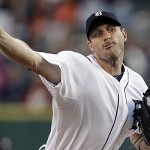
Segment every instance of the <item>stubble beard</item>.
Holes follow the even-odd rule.
[[[110,53],[110,52],[104,54],[100,56],[102,60],[108,63],[112,63],[116,62],[121,58],[123,57],[123,50],[121,49],[118,50],[118,49],[115,50]],[[109,51],[109,50],[108,49],[108,51]]]

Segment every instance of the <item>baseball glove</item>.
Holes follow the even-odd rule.
[[[149,89],[144,93],[143,94],[142,102],[141,100],[133,100],[135,104],[135,108],[133,116],[134,118],[134,123],[132,127],[134,129],[136,129],[137,124],[138,125],[140,130],[141,130],[145,140],[145,143],[150,146],[150,89]]]

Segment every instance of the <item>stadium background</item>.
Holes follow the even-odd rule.
[[[132,0],[0,0],[0,25],[9,33],[15,37],[24,40],[32,48],[37,51],[42,51],[56,53],[62,50],[70,50],[77,51],[87,56],[89,52],[86,46],[85,23],[86,18],[95,10],[107,10],[114,11],[123,24],[126,28],[128,33],[128,39],[126,47],[125,61],[124,62],[134,70],[141,74],[150,87],[150,65],[149,67],[150,59],[150,41],[149,43],[150,35],[150,12],[149,7],[150,1],[144,0],[143,1],[137,0],[136,1]],[[37,150],[47,139],[50,129],[52,113],[51,108],[51,96],[41,82],[37,75],[25,69],[0,55],[0,150]],[[128,150],[130,146],[128,138],[119,150]],[[134,148],[130,149],[134,150]]]

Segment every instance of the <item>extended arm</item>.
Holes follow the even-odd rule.
[[[51,64],[41,57],[38,53],[34,51],[24,42],[18,39],[16,39],[11,36],[7,33],[1,28],[0,29],[0,45],[1,53],[13,60],[27,68],[33,71],[38,74],[42,75],[44,77],[49,81],[55,84],[59,83],[60,81],[60,75],[61,77],[60,69],[58,66]]]
[[[150,150],[150,146],[146,145],[144,139],[140,134],[137,133],[133,134],[130,138],[131,143],[132,143],[137,150]]]

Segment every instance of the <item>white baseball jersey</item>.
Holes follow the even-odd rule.
[[[143,95],[141,94],[147,90],[147,86],[141,76],[130,69],[124,65],[125,71],[123,76],[120,82],[112,76],[105,71],[94,59],[92,55],[88,56],[88,58],[78,53],[69,51],[64,51],[57,54],[51,54],[43,53],[39,52],[39,54],[49,62],[55,64],[59,66],[61,70],[61,81],[57,86],[47,81],[45,78],[41,77],[42,80],[53,97],[52,105],[53,111],[52,123],[51,130],[49,137],[46,144],[45,150],[117,150],[123,142],[126,137],[130,136],[134,132],[131,128],[133,123],[133,118],[132,118],[134,106],[133,99],[140,100]]]

